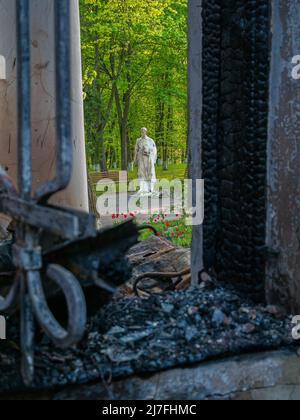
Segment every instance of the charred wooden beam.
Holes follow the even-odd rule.
[[[269,21],[269,1],[243,0],[203,0],[203,7],[203,163],[203,176],[205,180],[205,189],[204,257],[206,269],[212,267],[217,271],[219,279],[233,283],[259,300],[264,299],[264,273],[266,261],[263,251],[266,244],[266,191],[268,99],[269,55],[270,26]]]
[[[202,5],[203,47],[203,110],[202,129],[203,175],[205,182],[204,260],[206,268],[214,268],[220,280],[231,283],[240,288],[255,299],[283,305],[287,310],[299,313],[300,307],[299,236],[300,214],[299,129],[300,83],[292,78],[292,58],[299,54],[298,40],[300,36],[299,28],[300,4],[295,0],[277,0],[270,2],[266,0],[203,0]]]

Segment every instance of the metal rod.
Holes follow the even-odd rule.
[[[54,0],[55,26],[55,38],[56,60],[56,122],[57,140],[56,151],[57,155],[56,162],[56,176],[54,180],[46,183],[37,191],[36,196],[37,200],[47,201],[51,195],[58,191],[65,189],[68,185],[70,181],[72,173],[72,153],[71,130],[71,89],[70,76],[71,72],[70,65],[70,0]]]
[[[29,10],[29,0],[16,0],[17,26],[17,51],[18,95],[18,155],[19,162],[18,175],[19,190],[22,198],[27,199],[31,196],[32,179],[31,162],[31,140],[30,95],[30,33]]]
[[[27,289],[26,280],[26,275],[27,275],[24,271],[19,274],[19,280],[21,284],[20,291],[20,313],[21,323],[20,327],[21,331],[21,342],[22,356],[21,369],[24,382],[26,385],[30,385],[32,383],[34,375],[34,337],[35,333],[34,328],[34,317],[32,305]]]
[[[56,265],[49,265],[47,269],[47,276],[57,284],[61,289],[65,298],[68,310],[68,328],[64,329],[56,320],[48,306],[45,294],[43,288],[40,273],[37,271],[30,271],[27,275],[29,293],[36,318],[43,329],[46,333],[57,346],[61,348],[66,348],[78,343],[81,339],[84,333],[87,320],[87,312],[84,294],[79,283],[72,273],[60,266]]]
[[[71,86],[70,79],[71,75],[70,62],[70,0],[55,0],[55,13],[56,55],[56,102],[57,124],[58,151],[57,162],[57,173],[60,183],[60,188],[65,188],[70,182],[72,171],[72,155],[71,132]]]

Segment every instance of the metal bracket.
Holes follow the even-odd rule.
[[[23,270],[28,271],[32,270],[37,271],[41,270],[42,266],[42,248],[39,246],[32,249],[20,247],[19,245],[13,245],[13,261],[16,267],[22,268]]]

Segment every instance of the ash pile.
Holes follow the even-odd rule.
[[[173,251],[179,255],[179,265],[172,269],[183,270],[188,260],[189,250],[174,248],[172,251],[164,240],[161,249],[158,245],[158,239],[152,237],[128,251],[128,257],[133,265],[133,277],[109,303],[95,311],[90,318],[84,339],[79,346],[66,350],[55,349],[48,339],[41,333],[36,348],[36,375],[32,389],[38,391],[56,389],[73,384],[84,384],[94,381],[109,381],[126,377],[135,374],[148,374],[175,367],[186,366],[208,360],[246,353],[296,346],[291,334],[292,327],[291,317],[287,317],[276,307],[267,307],[262,304],[255,304],[246,296],[235,290],[227,288],[215,280],[213,276],[206,276],[198,288],[188,287],[188,276],[184,278],[170,290],[170,280],[167,288],[163,288],[166,283],[159,281],[140,297],[134,296],[133,284],[138,277],[149,270],[169,270],[170,266],[163,263],[165,257],[169,261]],[[12,318],[8,324],[8,340],[0,343],[0,393],[25,391],[19,369],[19,361],[20,357],[18,323],[17,318]]]

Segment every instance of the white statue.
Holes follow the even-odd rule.
[[[141,128],[141,137],[137,140],[135,152],[135,162],[138,167],[138,174],[140,190],[139,193],[142,195],[150,195],[154,193],[157,179],[156,178],[155,166],[157,159],[157,148],[154,140],[148,137],[146,128]]]

